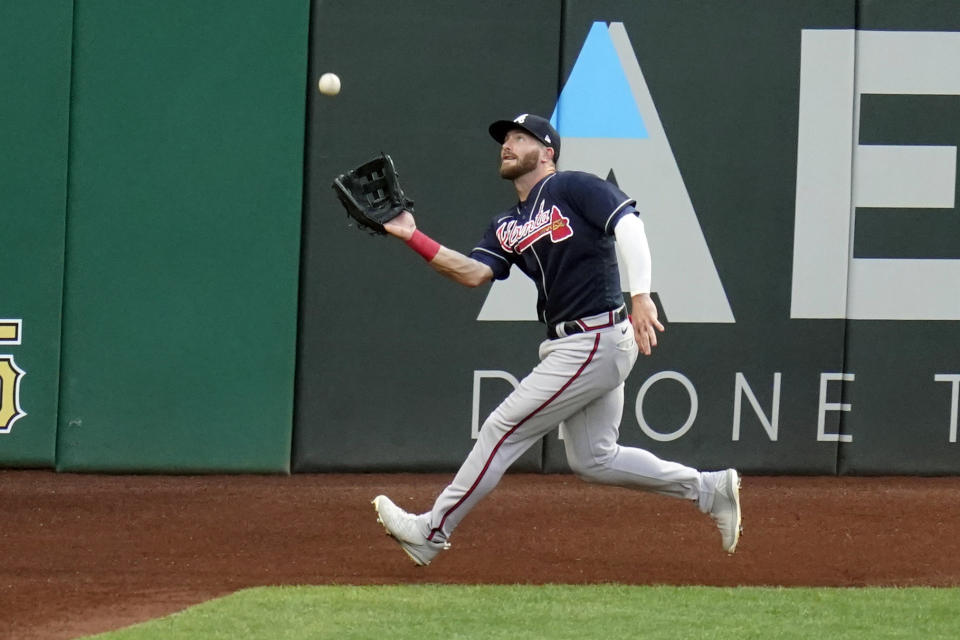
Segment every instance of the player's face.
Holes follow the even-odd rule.
[[[501,147],[500,157],[501,161],[499,171],[501,177],[508,180],[514,180],[536,169],[540,161],[541,153],[545,148],[537,139],[523,130],[515,129],[507,134]]]

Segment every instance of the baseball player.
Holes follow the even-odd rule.
[[[587,481],[645,490],[694,501],[700,511],[713,517],[720,531],[723,550],[734,553],[741,532],[740,477],[734,468],[709,473],[659,458],[644,449],[623,447],[617,444],[624,401],[624,382],[640,353],[649,355],[663,329],[650,294],[651,258],[643,226],[633,200],[612,184],[588,173],[556,170],[561,140],[547,119],[525,113],[512,120],[496,121],[488,129],[500,146],[500,176],[513,182],[519,202],[493,219],[479,243],[468,256],[441,245],[417,229],[412,213],[406,212],[385,225],[387,232],[405,241],[439,273],[470,288],[507,277],[513,264],[533,280],[538,290],[537,314],[546,327],[547,338],[539,347],[540,362],[484,422],[475,445],[450,484],[437,497],[431,510],[418,515],[407,513],[382,494],[372,500],[380,522],[418,566],[428,565],[441,550],[448,549],[451,535],[470,510],[495,487],[509,466],[539,439],[562,423],[564,427],[564,447],[572,471]],[[630,316],[624,305],[614,240],[620,243],[631,300]]]

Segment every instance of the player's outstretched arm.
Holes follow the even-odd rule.
[[[479,286],[493,279],[493,272],[490,267],[457,251],[441,246],[437,254],[429,264],[439,273],[465,286],[474,287]]]
[[[414,216],[406,211],[383,226],[387,232],[396,237],[400,238],[427,260],[430,266],[439,273],[465,286],[475,287],[493,279],[493,272],[488,266],[461,253],[443,246],[417,231]]]

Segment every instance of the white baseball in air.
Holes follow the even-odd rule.
[[[340,92],[341,86],[341,82],[339,77],[334,73],[328,72],[321,75],[318,82],[318,88],[321,94],[332,96],[336,95]]]

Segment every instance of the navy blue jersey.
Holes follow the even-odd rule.
[[[496,216],[478,246],[471,251],[469,256],[491,267],[496,279],[505,279],[509,274],[511,265],[515,264],[535,282],[538,291],[538,318],[549,325],[617,309],[623,302],[613,232],[616,223],[624,215],[636,214],[635,202],[614,185],[590,173],[566,171],[549,175],[534,186],[527,200]]]

